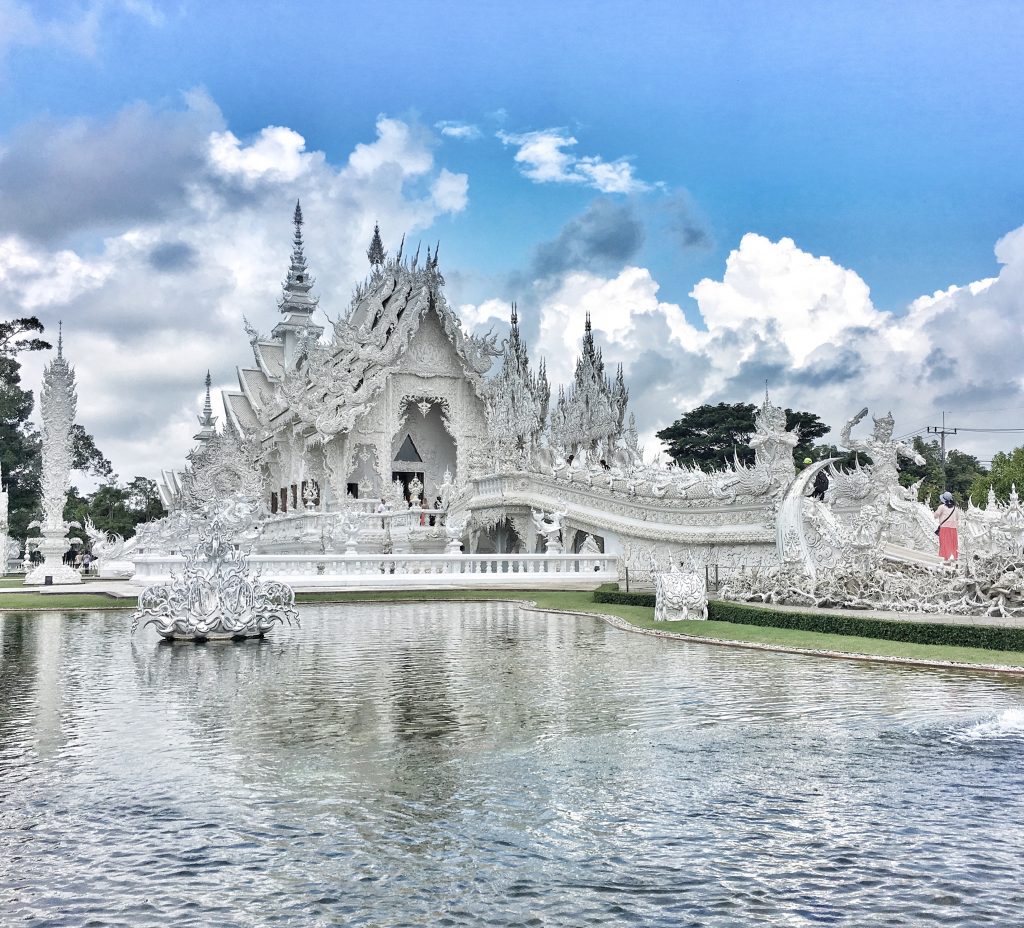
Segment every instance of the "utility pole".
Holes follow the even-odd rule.
[[[942,411],[942,425],[933,427],[928,425],[926,433],[939,435],[940,439],[940,458],[943,474],[943,489],[949,489],[946,485],[946,435],[954,435],[958,432],[956,428],[947,429],[945,422],[946,412]]]

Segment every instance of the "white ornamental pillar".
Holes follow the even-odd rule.
[[[68,526],[63,517],[72,463],[71,433],[77,406],[74,372],[62,355],[62,336],[59,336],[57,357],[45,367],[41,400],[42,434],[42,497],[43,519],[40,525],[42,536],[37,545],[44,560],[26,575],[25,585],[44,585],[48,576],[53,584],[81,583],[81,576],[75,568],[63,564],[62,559],[69,546],[67,538]]]

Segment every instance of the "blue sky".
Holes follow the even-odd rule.
[[[409,127],[432,160],[431,173],[405,173],[396,197],[420,196],[440,171],[466,178],[467,195],[417,217],[412,229],[427,240],[440,237],[453,301],[474,306],[515,298],[536,312],[538,350],[543,349],[545,301],[565,287],[575,269],[613,281],[626,266],[643,268],[657,284],[657,299],[676,307],[699,332],[711,317],[691,294],[702,279],[722,282],[730,255],[753,233],[775,244],[792,238],[797,254],[829,258],[869,287],[872,310],[901,318],[914,299],[945,288],[979,282],[1001,273],[993,247],[1024,222],[1024,111],[1019,105],[1024,59],[1024,7],[1019,3],[357,3],[160,2],[160,0],[0,1],[0,206],[16,213],[3,231],[49,251],[35,256],[44,263],[64,248],[88,261],[109,252],[111,237],[151,230],[175,216],[174,194],[188,183],[168,180],[176,169],[185,177],[192,131],[229,132],[245,147],[268,126],[287,127],[340,172],[358,145],[372,144],[382,115]],[[128,152],[149,125],[151,133],[168,132],[168,149],[182,154],[168,169],[151,152],[148,170],[124,174],[139,208],[115,203],[120,193],[114,168],[100,178],[105,164]],[[60,197],[62,185],[99,190],[73,218],[27,217],[29,197],[3,199],[4,171],[10,188]],[[1016,384],[1006,377],[985,384],[971,374],[962,385],[988,407],[1018,401]],[[557,259],[559,279],[536,285],[545,248],[561,242],[575,257]],[[304,193],[302,178],[288,175],[266,201],[268,209]],[[664,376],[698,377],[695,359],[662,357]],[[60,149],[36,171],[24,153],[63,138]],[[565,243],[600,211],[601,225],[587,246]],[[704,398],[726,397],[728,382],[705,382]],[[317,270],[316,205],[310,217],[310,258]],[[836,354],[806,382],[843,370]],[[39,304],[43,317],[62,312],[59,295]],[[146,191],[167,184],[158,208],[146,201]],[[749,390],[754,371],[732,385],[736,394]],[[781,371],[785,360],[762,359],[765,371]],[[661,397],[662,405],[695,400],[694,395]],[[126,113],[141,112],[141,126],[125,127]],[[200,95],[201,118],[183,100]],[[931,408],[949,408],[951,399],[937,394]],[[553,157],[530,161],[530,145]],[[625,353],[638,365],[643,345]],[[616,325],[609,322],[605,336],[614,346]]]

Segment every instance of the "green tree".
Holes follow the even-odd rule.
[[[919,493],[919,500],[929,502],[947,490],[952,492],[958,504],[965,505],[972,492],[973,485],[977,479],[987,479],[987,472],[975,456],[954,449],[947,453],[944,469],[941,458],[941,450],[938,440],[925,441],[918,435],[912,442],[912,448],[926,460],[923,466],[904,460],[900,461],[900,483],[907,488],[919,480],[923,481]]]
[[[990,485],[994,490],[998,500],[1005,502],[1014,486],[1020,492],[1024,492],[1024,447],[1018,447],[1009,452],[999,452],[994,455],[990,472],[976,477],[971,486],[970,495],[976,504],[982,504],[986,501]]]
[[[39,436],[33,430],[29,420],[34,404],[33,393],[21,387],[21,366],[17,356],[20,352],[50,349],[50,344],[35,336],[43,331],[43,326],[36,317],[25,317],[7,321],[0,321],[0,462],[9,498],[9,533],[15,537],[25,537],[28,523],[36,517],[40,492],[40,475]]]
[[[862,466],[872,463],[871,457],[863,453],[840,449],[835,444],[820,444],[814,446],[809,456],[815,461],[831,458],[836,458],[833,467],[845,469],[852,469],[858,463]]]
[[[735,455],[742,464],[753,464],[755,457],[754,449],[748,443],[755,430],[754,419],[757,407],[752,404],[732,404],[720,403],[716,405],[708,404],[696,407],[656,434],[666,444],[668,453],[680,466],[694,463],[703,470],[709,471],[720,468]],[[786,424],[789,429],[800,427],[800,440],[793,452],[799,462],[811,455],[814,440],[826,434],[830,430],[816,414],[786,409]]]
[[[97,448],[93,437],[80,424],[76,423],[71,428],[72,450],[72,464],[73,468],[87,474],[91,474],[108,482],[116,481],[117,477],[113,470],[112,464]]]

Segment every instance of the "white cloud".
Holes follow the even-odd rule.
[[[30,4],[16,0],[0,0],[0,62],[13,47],[54,46],[68,50],[84,57],[92,57],[96,55],[105,19],[110,12],[118,9],[141,18],[151,26],[162,26],[165,20],[162,12],[155,4],[142,0],[97,0],[74,6],[72,15],[40,17]]]
[[[291,183],[324,160],[323,152],[305,153],[305,139],[295,131],[285,127],[271,126],[262,129],[255,140],[249,145],[243,145],[235,135],[229,131],[211,133],[209,144],[209,159],[215,170],[227,177],[236,177],[249,187],[259,182]]]
[[[534,282],[533,302],[540,308],[532,354],[545,357],[552,384],[569,382],[588,311],[607,366],[623,363],[641,430],[648,438],[648,452],[659,447],[652,434],[695,405],[707,402],[757,401],[768,379],[773,398],[787,406],[816,412],[833,428],[832,441],[844,421],[864,404],[876,412],[894,411],[899,433],[910,433],[939,422],[944,409],[954,424],[989,427],[1024,425],[1024,378],[1016,347],[1024,343],[1024,225],[1001,239],[994,250],[1002,267],[998,276],[943,290],[913,301],[902,316],[878,310],[871,302],[868,286],[859,275],[826,257],[813,256],[786,237],[778,241],[747,233],[728,257],[722,280],[702,279],[692,291],[703,326],[690,325],[679,305],[659,299],[659,285],[646,268],[628,266],[611,276],[575,270]],[[984,457],[1021,441],[1021,436],[960,433],[955,446]],[[505,307],[494,300],[461,309],[468,323],[479,324],[491,316],[505,317]]]
[[[497,299],[489,299],[478,305],[470,304],[460,304],[457,309],[464,326],[468,329],[483,328],[493,320],[506,322],[509,316],[510,308],[507,302]]]
[[[443,136],[466,141],[472,141],[480,138],[482,134],[480,129],[476,125],[463,123],[452,121],[441,121],[434,124],[435,126]]]
[[[432,133],[396,119],[380,117],[374,139],[357,145],[334,166],[322,152],[307,151],[303,137],[288,127],[268,127],[250,139],[240,139],[225,128],[211,100],[207,106],[183,110],[178,120],[162,119],[167,145],[195,145],[195,157],[175,160],[182,190],[165,209],[145,211],[119,218],[117,231],[85,250],[42,244],[16,231],[0,237],[0,300],[39,315],[53,337],[58,319],[64,320],[65,352],[78,371],[79,419],[124,478],[182,465],[195,432],[203,379],[209,367],[217,384],[233,387],[235,365],[252,366],[253,360],[242,324],[243,315],[262,331],[269,331],[280,317],[276,305],[291,246],[291,215],[296,196],[302,199],[306,250],[324,311],[335,317],[347,309],[353,281],[366,276],[365,251],[376,220],[392,249],[402,234],[427,230],[438,217],[466,209],[468,178],[434,164]],[[148,119],[129,123],[118,138],[126,156],[143,147],[154,123]],[[53,154],[54,165],[31,184],[60,185],[62,158],[86,156],[81,147]],[[25,358],[24,384],[37,390],[47,352]],[[77,228],[93,228],[84,214]],[[89,156],[95,171],[103,159]]]
[[[776,242],[749,232],[743,236],[739,248],[730,252],[722,281],[701,280],[691,293],[709,330],[742,329],[766,338],[774,331],[787,347],[794,363],[799,367],[820,344],[833,340],[843,330],[859,327],[878,328],[886,317],[874,309],[867,285],[857,274],[836,264],[829,257],[816,257],[800,250],[789,237]]]
[[[598,156],[581,157],[566,150],[578,144],[578,140],[562,129],[548,129],[518,134],[499,131],[496,136],[506,145],[518,146],[514,158],[524,176],[538,183],[566,183],[583,184],[605,193],[631,193],[649,189],[649,185],[635,177],[633,165],[625,159],[608,162]]]
[[[425,133],[418,132],[410,125],[402,121],[381,116],[377,122],[377,138],[374,142],[357,144],[348,161],[349,173],[359,177],[368,177],[383,169],[394,168],[407,178],[427,173],[433,167],[433,157],[428,146],[428,138]]]
[[[464,174],[455,174],[443,167],[431,185],[431,194],[435,203],[441,212],[460,212],[465,209],[468,201],[468,176]]]

